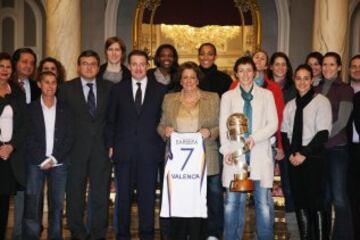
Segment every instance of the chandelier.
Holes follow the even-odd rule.
[[[176,43],[179,43],[177,48],[185,50],[191,50],[198,49],[201,44],[206,42],[210,42],[214,44],[217,48],[225,50],[226,46],[226,43],[230,40],[240,36],[241,30],[241,26],[227,26],[209,25],[202,27],[194,27],[187,25],[171,25],[161,24],[160,29],[161,33],[166,37],[172,40]]]

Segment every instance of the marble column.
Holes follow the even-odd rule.
[[[349,0],[315,0],[314,22],[313,35],[313,50],[325,53],[329,51],[333,51],[339,53],[342,58],[343,62],[343,76],[347,75],[346,73],[348,57],[348,47],[349,43],[348,39],[349,23]]]
[[[46,24],[46,47],[47,55],[54,57],[61,61],[66,70],[66,79],[71,79],[77,76],[77,57],[79,56],[81,47],[81,0],[46,0],[46,17],[47,15]]]

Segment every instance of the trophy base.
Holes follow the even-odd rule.
[[[230,191],[235,192],[247,192],[252,191],[254,190],[254,186],[253,181],[249,179],[244,179],[246,180],[235,180],[231,181],[230,187]]]

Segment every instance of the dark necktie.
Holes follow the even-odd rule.
[[[95,97],[93,90],[93,83],[87,83],[88,88],[89,86],[89,91],[87,99],[88,109],[89,107],[89,112],[92,118],[94,119],[95,117],[96,112]]]
[[[141,83],[139,82],[137,83],[136,83],[138,87],[135,95],[135,105],[137,113],[140,113],[142,102],[142,96]]]

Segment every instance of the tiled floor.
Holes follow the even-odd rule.
[[[286,224],[284,220],[284,211],[278,208],[275,212],[275,235],[274,239],[287,239],[286,234]],[[254,225],[254,211],[252,207],[248,207],[247,209],[246,224],[244,236],[244,240],[248,240],[253,239]],[[132,226],[131,224],[132,239],[136,240],[138,239],[137,228],[138,224],[137,223],[137,208],[135,203],[132,208]],[[107,237],[110,240],[115,239],[113,231],[111,226],[112,222],[113,210],[113,206],[110,209],[109,221],[109,225]],[[7,234],[7,239],[11,239],[10,237],[12,232],[13,220],[13,206],[11,206],[9,220],[9,224]],[[45,210],[44,215],[44,225],[45,229],[42,234],[41,239],[47,239],[46,229],[47,227],[47,222],[46,220],[47,214]],[[70,239],[70,233],[66,226],[66,222],[64,217],[64,229],[63,231],[65,239]],[[156,220],[156,226],[155,224],[156,232],[156,239],[160,239],[159,231],[159,227],[158,220]],[[158,215],[159,210],[157,206],[156,211]]]

